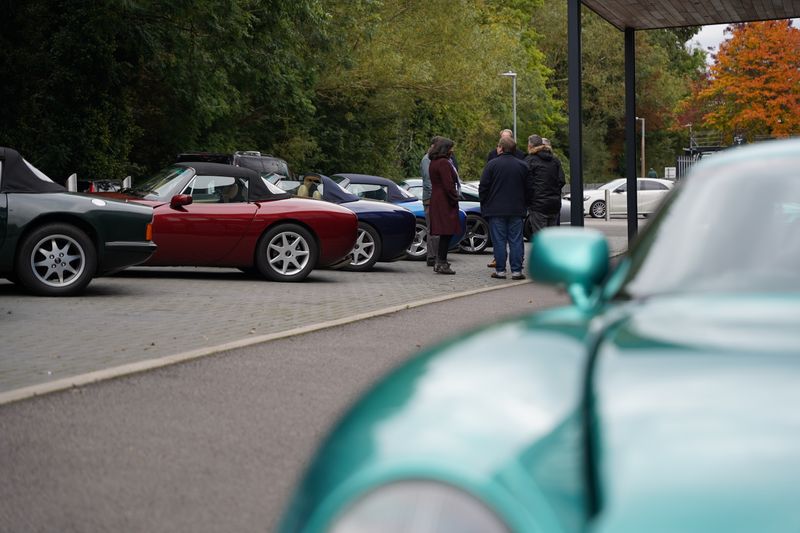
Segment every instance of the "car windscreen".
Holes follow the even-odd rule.
[[[127,189],[123,191],[130,194],[151,200],[163,199],[170,195],[171,191],[175,190],[177,183],[194,171],[192,169],[182,166],[170,166],[160,171],[154,175],[140,182],[137,181],[131,189]]]
[[[695,174],[674,191],[662,206],[660,212],[642,232],[630,252],[630,257],[619,266],[628,270],[617,296],[623,298],[639,298],[664,293],[712,291],[729,292],[748,291],[800,290],[800,165],[789,157],[766,163],[759,161],[714,167],[705,173]]]

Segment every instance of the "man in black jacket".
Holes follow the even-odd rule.
[[[516,143],[510,137],[501,137],[498,144],[501,154],[487,163],[483,171],[479,186],[479,194],[482,215],[488,220],[495,261],[495,271],[491,276],[500,279],[506,279],[506,259],[510,263],[512,278],[516,280],[524,279],[522,268],[524,255],[523,226],[527,206],[531,203],[533,191],[525,163],[515,157]]]
[[[533,188],[533,199],[529,205],[531,226],[534,233],[545,227],[556,226],[561,207],[561,192],[565,184],[565,176],[560,161],[552,152],[551,148],[544,143],[542,137],[538,135],[531,135],[528,139],[528,155],[525,160],[528,166],[529,173]]]

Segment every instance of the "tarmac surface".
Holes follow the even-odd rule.
[[[522,315],[569,301],[561,291],[531,283],[491,280],[486,264],[491,255],[455,255],[451,257],[457,276],[436,276],[422,263],[404,261],[381,266],[376,273],[322,271],[300,284],[279,284],[249,280],[237,272],[182,268],[156,272],[140,271],[94,281],[85,297],[65,299],[35,298],[20,293],[12,285],[0,285],[0,332],[4,345],[0,359],[0,382],[6,395],[45,386],[60,378],[79,383],[82,373],[112,371],[138,361],[171,361],[170,357],[190,351],[184,362],[137,373],[121,372],[111,379],[0,405],[0,532],[7,531],[271,531],[294,485],[320,439],[350,403],[388,371],[431,345],[506,317]],[[602,224],[615,253],[625,249],[625,220]],[[240,347],[219,352],[214,346]]]

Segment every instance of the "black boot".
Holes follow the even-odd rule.
[[[457,273],[451,269],[450,264],[445,262],[446,263],[437,263],[434,267],[434,272],[440,274],[453,275]]]

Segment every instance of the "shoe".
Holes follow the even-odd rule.
[[[506,275],[503,271],[503,273],[494,272],[491,274],[491,278],[498,279],[506,279]]]
[[[491,262],[487,264],[487,267],[492,268],[496,268],[496,260],[492,260]]]
[[[440,274],[453,275],[457,273],[453,270],[452,270],[449,263],[441,263],[443,264],[438,264],[434,266],[434,272]]]
[[[428,258],[426,262],[427,266],[432,267],[436,266],[435,265],[435,259],[433,258]]]
[[[526,276],[520,272],[512,272],[511,280],[522,280],[526,279]]]

